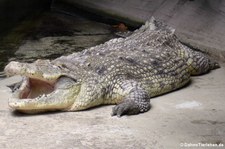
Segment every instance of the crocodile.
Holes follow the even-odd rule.
[[[219,67],[218,63],[210,58],[207,54],[190,48],[181,43],[175,33],[176,30],[153,17],[141,27],[127,37],[121,37],[109,40],[103,44],[98,45],[94,47],[88,48],[80,52],[75,53],[52,60],[43,60],[39,59],[32,63],[25,63],[13,61],[8,64],[4,70],[7,76],[19,75],[23,76],[22,81],[14,88],[12,96],[9,100],[9,105],[12,109],[31,114],[52,111],[79,111],[102,105],[111,104],[116,104],[112,109],[112,116],[132,115],[147,112],[151,107],[150,98],[176,90],[186,85],[190,80],[192,75],[199,75],[207,73],[211,70]]]

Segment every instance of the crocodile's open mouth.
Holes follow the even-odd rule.
[[[13,92],[12,97],[9,98],[8,103],[11,108],[15,110],[18,110],[25,113],[36,113],[48,111],[62,110],[67,109],[73,104],[80,91],[81,84],[77,82],[77,80],[72,77],[66,75],[62,72],[62,68],[57,65],[53,65],[50,60],[38,60],[32,63],[23,63],[12,61],[5,67],[4,71],[8,77],[18,75],[23,76],[23,80],[19,83],[14,84],[16,85],[11,86]]]
[[[25,77],[27,78],[24,78],[21,84],[17,90],[14,92],[18,92],[16,94],[17,97],[14,98],[23,99],[32,99],[37,98],[43,96],[47,96],[47,94],[49,94],[54,91],[55,87],[55,83],[45,81],[32,78],[31,78]]]
[[[61,77],[53,79],[45,79],[41,78],[39,79],[26,76],[21,82],[14,86],[12,98],[9,98],[9,105],[12,109],[17,110],[24,113],[28,113],[30,114],[43,112],[48,111],[64,110],[65,108],[69,108],[74,102],[80,90],[80,85],[74,86],[74,84],[76,81],[70,78],[66,77]]]

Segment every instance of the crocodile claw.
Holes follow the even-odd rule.
[[[125,101],[119,104],[112,108],[112,111],[111,116],[115,116],[116,115],[117,117],[121,117],[121,116],[126,114],[128,115],[132,115],[140,113],[138,106],[134,101],[128,100],[130,101]]]

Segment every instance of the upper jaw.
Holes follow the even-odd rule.
[[[22,63],[14,61],[10,62],[5,68],[4,71],[5,73],[8,77],[16,75],[26,76],[27,77],[40,80],[45,81],[52,83],[56,80],[62,75],[63,75],[62,71],[59,67],[54,65],[48,60],[38,60],[33,63]]]

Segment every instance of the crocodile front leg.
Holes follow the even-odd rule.
[[[133,81],[125,81],[125,82],[121,84],[119,89],[117,89],[117,90],[119,94],[123,94],[124,97],[122,101],[112,109],[112,114],[110,115],[114,116],[116,115],[119,117],[126,114],[128,115],[132,115],[145,112],[149,110],[150,108],[150,96],[137,82]]]

